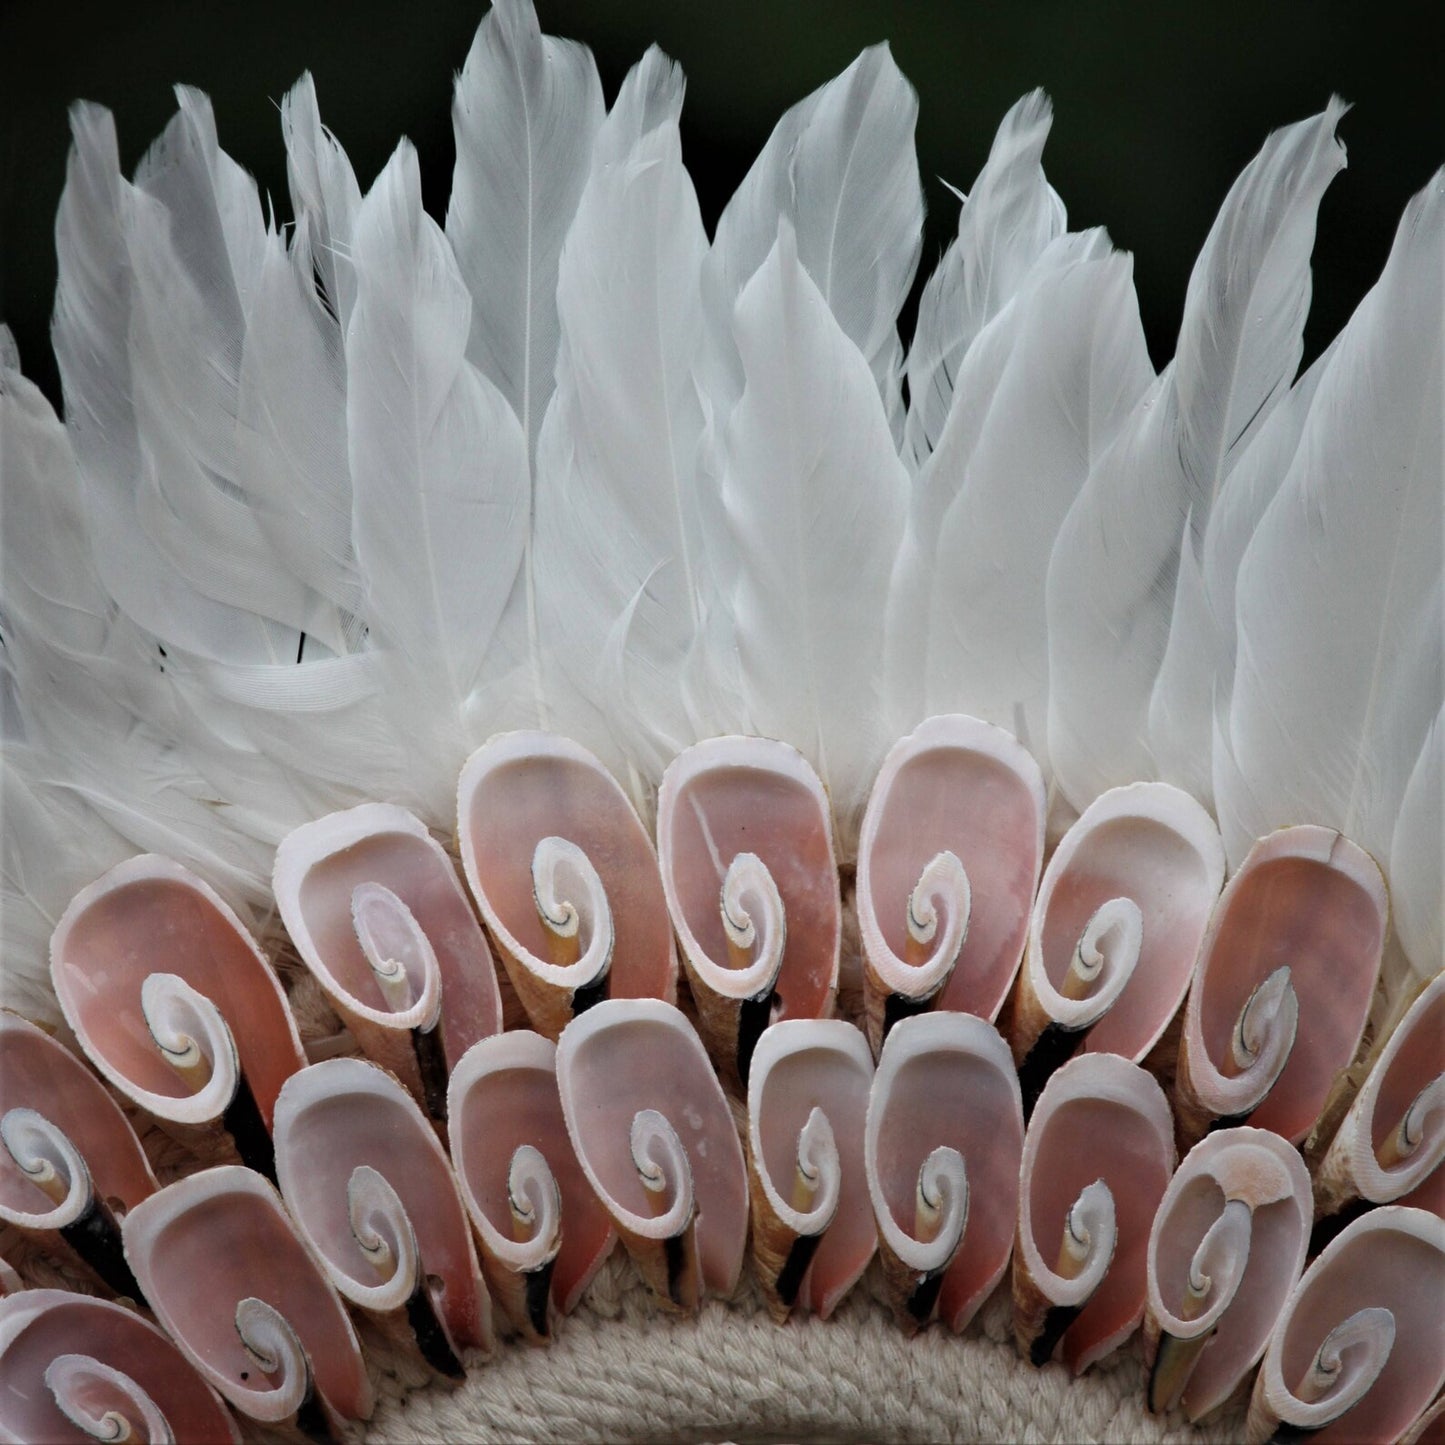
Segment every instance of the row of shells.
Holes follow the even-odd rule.
[[[620,1238],[662,1306],[683,1312],[735,1289],[747,1250],[772,1315],[830,1314],[876,1255],[900,1326],[964,1329],[1011,1268],[1015,1340],[1027,1359],[1085,1370],[1143,1327],[1150,1408],[1205,1416],[1253,1382],[1249,1434],[1321,1429],[1323,1439],[1397,1439],[1428,1415],[1445,1381],[1445,1049],[1445,975],[1362,1052],[1388,929],[1385,883],[1370,856],[1333,830],[1302,825],[1260,840],[1228,883],[1218,829],[1200,804],[1168,784],[1136,784],[1101,795],[1045,858],[1046,791],[1036,763],[1008,732],[963,715],[924,722],[885,759],[862,824],[857,865],[841,890],[827,796],[801,754],[766,738],[713,738],[675,758],[657,796],[656,845],[618,784],[586,750],[553,734],[507,733],[474,753],[460,776],[457,837],[463,873],[418,818],[379,803],[318,819],[281,842],[273,876],[279,919],[335,1015],[335,1034],[303,1042],[280,980],[232,908],[199,877],[153,854],[123,863],[74,898],[52,936],[52,977],[67,1022],[89,1061],[128,1104],[215,1164],[161,1188],[123,1112],[81,1061],[31,1023],[0,1015],[0,1219],[80,1262],[110,1294],[148,1308],[176,1343],[120,1303],[34,1288],[0,1300],[0,1440],[235,1438],[215,1391],[245,1416],[326,1438],[373,1403],[347,1304],[402,1332],[436,1372],[458,1379],[466,1350],[492,1347],[494,1300],[508,1330],[545,1342]],[[496,955],[516,1014],[531,1027],[506,1029]]]

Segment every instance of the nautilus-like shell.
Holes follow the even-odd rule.
[[[1255,843],[1221,896],[1206,935],[1185,1012],[1175,1096],[1183,1142],[1197,1141],[1216,1118],[1271,1129],[1297,1144],[1314,1128],[1337,1077],[1355,1059],[1379,971],[1387,926],[1386,886],[1375,860],[1344,836],[1323,826],[1304,825],[1278,830]]]
[[[1109,1052],[1139,1063],[1157,1043],[1185,997],[1210,915],[1225,878],[1225,854],[1218,830],[1208,813],[1189,795],[1163,782],[1114,787],[1094,800],[1064,836],[1045,869],[1030,919],[1028,945],[1005,1029],[1020,1069],[1026,1111],[1030,1111],[1050,1073],[1077,1051]]]
[[[698,1036],[678,1008],[654,998],[600,1001],[567,1025],[557,1046],[557,1080],[568,1131],[582,1168],[644,1278],[665,1305],[691,1312],[705,1292],[727,1296],[737,1284],[747,1236],[748,1204],[745,1164],[729,1106]]]
[[[818,1018],[831,1014],[838,979],[841,909],[828,800],[819,779],[803,756],[788,744],[757,737],[719,737],[686,749],[666,768],[660,787],[657,812],[658,851],[665,894],[698,1011],[701,1034],[720,1070],[746,1085],[752,1050],[763,1029],[773,1020]]]
[[[1445,1384],[1445,1330],[1441,1323],[1441,1301],[1445,1299],[1445,1221],[1422,1210],[1384,1205],[1365,1214],[1340,1233],[1310,1265],[1283,1308],[1255,1384],[1246,1428],[1250,1441],[1307,1434],[1319,1443],[1395,1441],[1412,1426]]]
[[[24,1283],[19,1274],[8,1261],[0,1256],[0,1299],[20,1292],[25,1288]]]
[[[127,1257],[156,1315],[200,1375],[237,1409],[254,1419],[272,1423],[294,1419],[304,1433],[324,1434],[336,1427],[330,1412],[355,1419],[370,1415],[373,1397],[349,1315],[313,1255],[298,1237],[275,1189],[253,1170],[219,1165],[172,1183],[132,1210],[122,1226]]]
[[[1429,1207],[1441,1194],[1439,1175],[1445,1158],[1445,973],[1441,973],[1425,988],[1387,1040],[1315,1173],[1316,1208],[1322,1217],[1316,1237],[1317,1247],[1353,1217],[1355,1206],[1398,1202]]]
[[[466,879],[533,1027],[554,1041],[572,1017],[602,998],[675,998],[677,966],[670,923],[653,845],[621,787],[590,751],[561,736],[539,732],[511,732],[494,737],[471,756],[461,772],[458,789],[458,835]]]
[[[944,715],[928,719],[890,749],[872,789],[860,834],[857,880],[857,909],[863,947],[868,1035],[876,1053],[893,1020],[932,1007],[994,1019],[1010,990],[1024,949],[1029,915],[1043,857],[1046,813],[1044,784],[1036,761],[1008,731],[968,716]]]
[[[748,1159],[754,1264],[770,1311],[780,1322],[798,1305],[826,1319],[866,1268],[878,1242],[864,1160],[864,1131],[874,1067],[864,1035],[844,1020],[797,1020],[782,1021],[765,1030],[754,1052],[748,1091]]]
[[[80,1445],[96,1441],[132,1442],[136,1445],[217,1445],[241,1440],[234,1419],[165,1334],[131,1310],[105,1301],[61,1290],[37,1289],[0,1300],[0,1441],[8,1445]]]
[[[452,1160],[466,1208],[477,1233],[486,1281],[516,1329],[534,1341],[550,1335],[552,1310],[569,1313],[616,1242],[610,1217],[589,1184],[569,1138],[557,1084],[555,1043],[530,1030],[515,1030],[477,1043],[458,1063],[449,1082],[449,1130]]]
[[[306,1064],[295,1025],[277,978],[240,920],[210,886],[172,860],[145,854],[116,865],[70,901],[51,938],[51,975],[65,1018],[91,1061],[115,1088],[170,1126],[223,1126],[244,1162],[269,1174],[274,1168],[269,1130],[276,1098],[285,1079]]]
[[[1090,1053],[1071,1060],[1052,1075],[1038,1100],[1025,1137],[1021,1167],[1018,1226],[1013,1268],[1014,1332],[1020,1351],[1040,1366],[1060,1347],[1063,1360],[1077,1375],[1122,1343],[1140,1323],[1145,1309],[1149,1233],[1157,1208],[1175,1168],[1174,1125],[1164,1094],[1150,1072],[1115,1055]]]
[[[955,1330],[962,1330],[1006,1270],[1015,1229],[1024,1128],[1018,1082],[1006,1044],[991,1023],[967,1014],[940,1011],[898,1021],[885,1041],[872,1086],[865,1133],[867,1182],[879,1233],[879,1248],[890,1299],[901,1323],[911,1331],[938,1317]]]
[[[491,952],[450,859],[416,816],[392,804],[366,804],[304,824],[282,840],[276,855],[272,881],[279,912],[296,948],[361,1048],[409,1086],[434,1119],[444,1119],[447,1071],[472,1043],[501,1029],[501,1005]]]
[[[1159,1205],[1149,1237],[1146,1354],[1152,1364],[1147,1396],[1151,1410],[1163,1412],[1181,1401],[1194,1421],[1226,1401],[1264,1351],[1275,1321],[1304,1266],[1311,1214],[1309,1174],[1298,1152],[1272,1131],[1237,1128],[1216,1132],[1199,1143],[1182,1162]]]
[[[310,1066],[287,1081],[277,1102],[275,1132],[278,1181],[289,1212],[340,1294],[352,1304],[379,1315],[399,1315],[415,1337],[419,1351],[432,1368],[455,1379],[465,1375],[459,1352],[468,1347],[491,1349],[490,1302],[480,1276],[470,1229],[446,1155],[412,1096],[392,1076],[373,1063],[353,1058],[338,1058]]]
[[[159,1188],[128,1120],[98,1080],[71,1052],[38,1027],[9,1012],[0,1012],[0,1213],[0,1221],[46,1239],[56,1236],[119,1295],[136,1297],[139,1291],[124,1259],[117,1218]]]

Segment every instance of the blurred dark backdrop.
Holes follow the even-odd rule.
[[[958,208],[938,178],[968,189],[1004,109],[1037,84],[1051,92],[1057,118],[1044,163],[1076,226],[1105,223],[1118,245],[1133,251],[1146,331],[1157,364],[1171,355],[1190,264],[1230,183],[1271,128],[1318,110],[1333,90],[1356,104],[1341,126],[1350,164],[1327,193],[1321,212],[1307,358],[1323,348],[1379,272],[1403,205],[1445,158],[1445,86],[1427,8],[1361,4],[1358,0],[1211,0],[1194,4],[1083,3],[845,0],[538,0],[544,30],[586,41],[596,54],[609,102],[628,66],[654,41],[679,61],[690,79],[682,139],[709,229],[782,109],[843,68],[865,44],[886,38],[921,97],[918,148],[930,211],[920,281],[952,234]],[[483,0],[268,0],[217,6],[186,0],[0,0],[0,315],[16,332],[27,372],[59,396],[47,332],[54,278],[52,223],[65,169],[68,102],[82,96],[113,108],[128,170],[173,111],[170,83],[185,80],[213,96],[222,145],[255,175],[283,219],[289,216],[277,102],[304,68],[314,72],[323,118],[344,144],[365,188],[402,133],[419,146],[428,209],[444,216],[453,159],[449,88],[485,8]]]

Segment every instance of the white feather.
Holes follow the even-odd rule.
[[[1383,861],[1390,859],[1403,797],[1445,693],[1445,441],[1441,407],[1445,372],[1445,171],[1408,205],[1384,273],[1350,320],[1317,389],[1291,468],[1244,553],[1237,580],[1237,658],[1233,693],[1215,769],[1215,794],[1227,850],[1236,863],[1253,839],[1284,823],[1313,822],[1338,828]]]
[[[1213,806],[1212,746],[1215,714],[1228,706],[1233,680],[1235,645],[1235,587],[1239,565],[1251,535],[1291,464],[1318,383],[1335,350],[1333,342],[1268,418],[1230,474],[1213,506],[1200,560],[1191,532],[1183,538],[1169,637],[1149,703],[1149,734],[1160,777]]]
[[[1057,779],[1067,799],[1080,810],[1106,788],[1156,774],[1146,732],[1150,695],[1167,643],[1185,525],[1197,545],[1205,533],[1214,499],[1244,448],[1288,389],[1297,368],[1309,295],[1309,261],[1319,197],[1345,160],[1333,132],[1343,107],[1334,101],[1322,115],[1274,133],[1231,190],[1192,273],[1176,356],[1090,477],[1060,531],[1050,562],[1048,585],[1050,652],[1049,745]]]
[[[352,244],[358,296],[346,337],[348,438],[354,497],[353,536],[368,623],[411,693],[393,698],[400,731],[431,724],[439,754],[426,760],[427,778],[441,815],[474,729],[466,716],[515,588],[526,546],[529,503],[526,444],[516,417],[498,390],[465,359],[471,301],[441,229],[423,213],[416,153],[403,141],[362,203]]]
[[[745,389],[727,430],[723,496],[739,562],[733,600],[746,729],[789,741],[809,758],[830,791],[844,858],[850,856],[867,791],[889,742],[882,685],[883,610],[891,565],[905,516],[907,484],[866,359],[842,330],[798,257],[791,227],[784,221],[771,254],[744,290],[736,308],[734,333],[744,369]]]
[[[909,406],[903,445],[904,462],[917,471],[937,444],[952,406],[955,384],[970,344],[1013,294],[1049,242],[1066,231],[1065,204],[1046,182],[1040,160],[1053,120],[1048,96],[1036,89],[1016,102],[1001,121],[987,160],[960,209],[957,234],[924,287],[907,364]]]
[[[705,334],[698,279],[708,246],[692,185],[682,163],[678,125],[683,90],[681,74],[654,48],[630,74],[598,138],[593,167],[562,257],[558,290],[562,335],[555,394],[539,441],[535,581],[541,629],[549,654],[577,690],[611,719],[618,747],[654,784],[673,753],[693,739],[682,694],[681,670],[700,627],[709,585],[696,468],[703,417],[694,376]],[[589,728],[586,743],[610,754],[612,739]]]
[[[920,490],[939,486],[934,474],[959,469],[944,487],[951,495],[932,532],[933,552],[925,573],[926,601],[919,625],[923,648],[921,716],[963,710],[1011,729],[1047,767],[1048,638],[1044,596],[1048,557],[1056,534],[1081,485],[1152,377],[1133,288],[1131,259],[1103,245],[1061,265],[1040,264],[1015,297],[997,329],[1011,336],[987,409],[966,456],[955,456],[953,420],[919,478]],[[1053,243],[1063,255],[1079,254],[1082,236]]]
[[[1394,930],[1418,979],[1429,979],[1445,968],[1445,705],[1431,723],[1401,800],[1388,856]],[[1445,631],[1445,615],[1437,618]]]
[[[42,765],[33,749],[9,741],[0,757],[0,811],[5,819],[0,841],[0,945],[6,964],[0,971],[0,1005],[44,1025],[61,1022],[49,975],[49,943],[52,932],[74,894],[135,850],[70,789],[41,782],[35,775]]]
[[[938,612],[934,591],[954,561],[939,545],[945,521],[966,483],[974,453],[987,429],[1000,388],[1021,335],[1027,309],[1016,295],[989,321],[963,354],[954,377],[948,420],[925,464],[912,479],[905,535],[893,567],[886,614],[885,674],[893,731],[902,734],[927,715],[927,694],[954,687],[960,680],[932,666],[935,628],[950,625]],[[1048,273],[1109,252],[1107,236],[1100,230],[1057,237],[1039,256],[1031,274],[1031,286],[1042,285]]]
[[[308,257],[328,307],[344,332],[355,300],[355,280],[350,268],[349,247],[361,193],[350,163],[335,137],[322,125],[312,76],[305,72],[284,98],[281,107],[282,128],[286,146],[288,182],[298,229],[295,245]]]
[[[721,216],[708,262],[706,287],[723,370],[714,388],[722,422],[741,389],[743,376],[729,338],[732,309],[745,284],[770,253],[784,218],[796,234],[797,255],[841,326],[867,359],[892,422],[901,428],[901,347],[895,327],[898,313],[913,281],[921,246],[923,203],[914,144],[918,97],[895,64],[885,43],[866,49],[848,69],[787,112]]]
[[[604,112],[601,88],[590,52],[579,44],[542,35],[530,0],[498,0],[480,26],[456,85],[452,110],[458,153],[445,229],[474,302],[467,356],[502,392],[520,420],[530,450],[534,450],[553,383],[559,336],[556,295],[559,256],[587,177],[593,142]]]

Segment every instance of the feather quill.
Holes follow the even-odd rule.
[[[1167,643],[1182,541],[1188,535],[1196,549],[1206,530],[1213,502],[1233,466],[1290,386],[1298,364],[1309,295],[1309,259],[1319,198],[1345,159],[1333,132],[1343,107],[1335,101],[1321,115],[1274,133],[1231,189],[1192,273],[1176,356],[1093,471],[1061,528],[1051,557],[1047,587],[1050,642],[1049,749],[1062,793],[1080,810],[1107,788],[1156,774],[1146,729],[1150,695]]]

